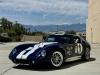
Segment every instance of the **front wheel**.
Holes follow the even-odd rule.
[[[63,63],[63,55],[60,51],[57,51],[53,52],[53,53],[51,57],[51,62],[52,66],[56,67],[56,68],[60,67]]]
[[[90,49],[88,48],[87,47],[84,53],[81,58],[83,59],[81,60],[84,60],[89,61],[90,57]]]

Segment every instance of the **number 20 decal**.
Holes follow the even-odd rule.
[[[78,43],[77,44],[75,47],[75,53],[81,54],[83,50],[83,48],[82,44]]]

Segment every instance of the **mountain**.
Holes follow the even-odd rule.
[[[69,24],[71,25],[67,24],[62,24],[64,25],[23,25],[28,31],[33,32],[42,31],[40,32],[45,32],[58,31],[70,31],[71,30],[78,31],[82,32],[86,30],[86,24]]]

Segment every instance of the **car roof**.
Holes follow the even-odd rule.
[[[77,37],[82,38],[80,36],[72,34],[67,34],[63,35],[50,35],[48,36],[60,37],[68,37],[72,38]]]
[[[60,35],[56,34],[58,35],[48,35],[51,36],[71,36],[69,37],[78,36],[73,34],[72,34]]]

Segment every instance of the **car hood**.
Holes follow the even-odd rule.
[[[48,46],[58,43],[56,42],[40,42],[42,43],[38,43],[33,46],[34,47],[29,47],[24,50],[23,50],[20,52],[19,53],[16,57],[16,59],[27,59],[28,56],[32,54],[36,51],[40,49],[41,48],[45,48],[43,47]]]

